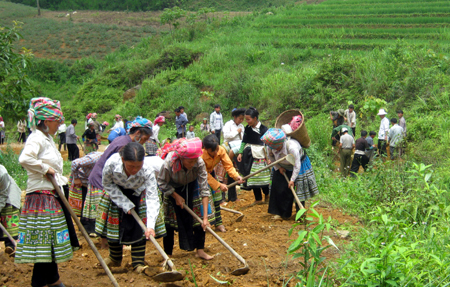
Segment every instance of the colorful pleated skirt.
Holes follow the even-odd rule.
[[[58,263],[70,260],[73,256],[73,249],[72,245],[78,245],[72,222],[68,225],[64,211],[60,203],[51,191],[41,190],[26,195],[21,214],[19,228],[15,261],[17,263],[39,263],[54,262]],[[73,238],[68,234],[73,234]],[[76,244],[71,244],[72,239],[72,243],[76,242]]]
[[[13,237],[18,236],[19,224],[20,216],[19,218],[20,210],[9,204],[5,204],[7,205],[1,210],[0,215],[0,222],[5,228],[8,233]],[[4,234],[0,229],[0,241],[4,241],[8,238],[6,234]]]

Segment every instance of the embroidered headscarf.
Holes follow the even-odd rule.
[[[270,128],[261,138],[262,141],[266,144],[272,149],[277,149],[283,146],[284,141],[286,138],[285,132],[280,129],[274,128]]]
[[[301,115],[298,115],[293,117],[290,123],[290,125],[293,131],[294,131],[301,125],[303,120]]]
[[[202,142],[198,137],[190,139],[182,138],[175,141],[170,145],[163,148],[163,149],[158,151],[162,159],[165,159],[168,153],[174,151],[174,152],[170,160],[170,164],[174,173],[180,171],[182,167],[181,158],[193,159],[198,158],[203,154],[202,147]]]
[[[138,127],[140,127],[149,128],[151,131],[153,126],[151,121],[145,118],[140,117],[142,116],[137,116],[136,119],[128,126],[127,124],[127,133],[129,133],[131,128]]]
[[[161,122],[164,123],[165,121],[165,117],[163,116],[159,116],[155,119],[154,123],[155,125]]]
[[[87,121],[88,120],[92,117],[92,113],[89,113],[86,117]]]
[[[52,100],[48,98],[42,97],[37,98],[31,98],[30,105],[28,111],[28,118],[29,126],[33,132],[36,128],[36,127],[42,120],[46,120],[57,121],[63,122],[64,120],[63,114],[61,110],[60,102],[56,100]]]
[[[123,118],[118,114],[117,115],[116,113],[115,118]]]
[[[108,126],[110,124],[106,121],[104,121],[103,124],[104,126]]]
[[[93,113],[91,117],[93,118],[97,118],[97,113]]]

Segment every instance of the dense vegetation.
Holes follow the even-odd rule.
[[[61,99],[66,117],[82,119],[87,112],[98,112],[101,120],[110,120],[117,113],[127,116],[142,115],[153,119],[157,113],[183,104],[193,124],[198,124],[195,118],[203,112],[210,112],[214,103],[221,103],[226,114],[233,108],[253,105],[260,110],[262,120],[271,126],[279,113],[288,108],[300,108],[306,116],[306,123],[313,144],[308,152],[313,162],[322,199],[361,218],[366,228],[354,230],[354,244],[341,252],[341,260],[326,271],[312,268],[312,273],[299,272],[297,279],[306,283],[325,275],[343,285],[356,283],[372,286],[444,286],[449,283],[450,273],[448,243],[450,184],[448,146],[450,142],[450,79],[449,38],[450,7],[446,1],[386,0],[332,0],[316,5],[290,5],[274,9],[263,9],[243,17],[213,17],[196,12],[197,18],[184,17],[177,20],[180,25],[168,32],[153,33],[136,44],[123,45],[102,59],[96,56],[62,62],[39,58],[29,74],[37,94]],[[330,145],[328,111],[347,107],[349,102],[355,104],[358,116],[357,135],[361,129],[378,131],[379,120],[375,115],[380,106],[386,108],[390,117],[396,117],[395,109],[404,109],[408,127],[408,148],[404,162],[377,161],[372,170],[355,180],[338,181],[333,170],[335,157]],[[141,87],[134,98],[124,100],[123,93],[136,85]],[[308,247],[301,247],[299,239],[291,251],[303,257]],[[173,135],[173,126],[169,124],[162,128],[161,136]],[[24,32],[34,27],[24,26]]]
[[[40,7],[45,9],[58,10],[90,10],[135,11],[150,11],[161,10],[165,8],[171,8],[175,6],[180,6],[186,9],[192,10],[196,10],[204,7],[211,8],[222,11],[245,11],[257,8],[279,6],[294,3],[294,0],[278,0],[274,1],[268,0],[227,0],[223,1],[215,0],[202,1],[194,0],[154,0],[150,1],[138,0],[113,1],[103,0],[40,0]],[[11,2],[23,4],[36,7],[36,0],[12,0]]]

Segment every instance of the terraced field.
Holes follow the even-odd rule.
[[[266,19],[259,19],[251,27],[255,30],[251,35],[250,41],[264,45],[268,39],[274,39],[274,47],[289,47],[304,48],[309,47],[317,49],[344,49],[355,50],[381,48],[391,45],[400,39],[411,45],[422,47],[430,44],[447,46],[450,42],[450,3],[446,1],[439,1],[399,0],[394,2],[383,0],[376,1],[372,0],[331,0],[314,5],[303,4],[292,7],[274,15],[266,15]]]

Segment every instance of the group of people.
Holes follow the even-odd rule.
[[[333,123],[333,128],[331,138],[333,146],[338,145],[340,157],[340,169],[342,177],[350,176],[355,177],[361,165],[365,171],[375,155],[375,151],[378,151],[378,156],[383,157],[387,156],[387,146],[389,146],[390,158],[392,160],[402,156],[404,150],[406,134],[406,121],[401,110],[396,111],[398,118],[391,118],[390,120],[386,117],[387,113],[385,109],[380,109],[377,115],[380,117],[380,125],[378,135],[378,144],[375,146],[374,139],[377,135],[375,131],[370,131],[360,130],[361,137],[355,140],[356,136],[356,114],[354,110],[354,105],[350,104],[347,110],[340,109],[336,112],[330,112],[330,117]]]
[[[228,201],[238,201],[236,189],[229,188],[215,176],[215,168],[221,162],[230,181],[237,181],[245,190],[253,190],[256,204],[268,203],[268,212],[274,215],[273,220],[286,220],[291,217],[294,198],[290,188],[295,187],[297,195],[304,205],[306,200],[319,193],[309,159],[301,145],[296,139],[287,136],[297,127],[294,123],[284,124],[282,129],[268,128],[259,121],[259,112],[254,108],[232,110],[232,119],[224,125],[214,127],[214,132],[202,139],[182,137],[159,147],[158,130],[165,120],[161,115],[153,121],[140,117],[129,123],[126,134],[115,136],[103,153],[94,151],[81,158],[73,159],[70,179],[63,176],[63,159],[52,138],[64,121],[60,103],[48,98],[32,98],[28,112],[28,122],[32,131],[19,158],[19,162],[27,171],[28,177],[25,201],[22,207],[19,224],[20,192],[5,169],[0,169],[0,195],[9,194],[5,209],[0,199],[0,215],[9,232],[18,239],[15,254],[15,263],[34,263],[31,286],[64,286],[60,279],[57,264],[71,259],[79,245],[72,221],[49,179],[53,176],[59,186],[69,190],[68,194],[70,206],[80,218],[88,233],[101,237],[103,245],[109,247],[109,256],[104,260],[109,267],[121,266],[123,245],[131,245],[132,266],[137,273],[145,273],[147,269],[144,259],[146,238],[163,236],[164,250],[170,257],[173,253],[175,230],[178,234],[180,249],[197,252],[198,257],[208,260],[214,258],[204,251],[206,226],[215,226],[218,231],[226,232],[222,218],[220,204],[224,198],[222,192],[228,191]],[[243,177],[278,160],[279,163],[244,181]],[[148,228],[145,233],[134,218],[131,212],[136,212]],[[200,224],[186,210],[188,206],[203,220]],[[291,153],[295,159],[294,164],[284,157]],[[224,142],[221,146],[218,136],[223,130]],[[77,124],[73,121],[65,132],[72,134],[71,127]],[[158,146],[155,153],[152,144]],[[248,126],[243,126],[244,118]],[[9,253],[14,253],[12,245]]]

